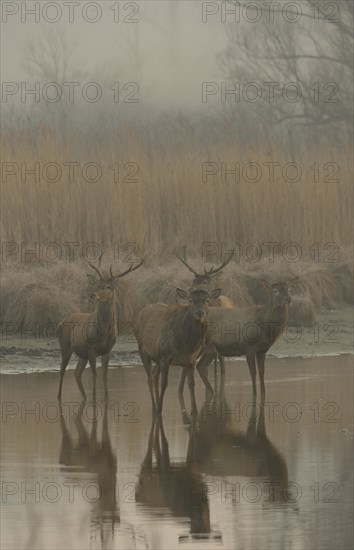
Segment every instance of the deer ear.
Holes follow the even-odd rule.
[[[222,291],[222,289],[221,288],[218,288],[214,289],[211,293],[210,298],[213,300],[217,299],[220,295]]]
[[[267,289],[268,290],[270,289],[270,285],[269,284],[266,280],[262,279],[260,281],[263,287]]]
[[[289,280],[287,284],[288,290],[293,290],[296,286],[299,280],[299,277],[295,277],[290,280]]]
[[[90,284],[97,284],[97,280],[96,277],[93,276],[89,274],[87,274],[87,277]]]
[[[176,291],[179,298],[186,300],[188,299],[188,292],[183,289],[179,288],[177,288]]]

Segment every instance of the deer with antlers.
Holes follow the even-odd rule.
[[[207,321],[210,301],[217,298],[221,294],[221,289],[215,289],[210,293],[203,289],[196,288],[188,291],[177,289],[177,293],[180,298],[188,301],[188,305],[177,304],[169,305],[162,303],[150,304],[141,309],[137,315],[134,327],[134,331],[138,344],[139,352],[147,375],[153,410],[159,416],[162,412],[163,399],[168,382],[169,366],[174,365],[184,367],[187,372],[192,408],[192,414],[197,414],[197,409],[194,388],[194,369],[196,361],[204,344],[207,327]],[[161,392],[158,387],[160,372],[161,372]],[[155,368],[152,376],[152,362],[156,363]]]
[[[229,257],[224,260],[219,267],[215,268],[212,266],[209,270],[204,266],[204,273],[200,273],[195,269],[187,262],[186,255],[186,244],[183,248],[183,256],[176,256],[187,268],[194,276],[191,288],[199,288],[207,290],[209,292],[211,289],[211,284],[214,277],[222,275],[222,271],[230,262],[234,254],[235,253],[230,253]],[[226,296],[221,295],[210,303],[211,307],[219,307],[230,308],[234,307],[232,300]]]
[[[66,368],[73,353],[78,356],[78,362],[75,371],[75,379],[84,400],[86,396],[81,379],[82,374],[89,361],[91,367],[93,380],[93,390],[95,395],[96,371],[96,360],[98,356],[102,356],[103,379],[106,398],[108,394],[107,381],[107,373],[111,350],[116,342],[117,332],[115,306],[115,292],[119,279],[136,270],[143,264],[144,258],[137,265],[131,264],[127,270],[117,275],[113,274],[111,265],[109,277],[103,276],[100,269],[103,252],[99,258],[98,267],[88,261],[89,266],[98,274],[98,278],[90,274],[87,275],[89,282],[93,288],[93,296],[97,303],[95,311],[91,313],[79,313],[71,314],[60,323],[58,330],[58,335],[62,358],[60,370],[60,377],[58,399],[61,399],[63,380]]]
[[[194,276],[191,288],[204,288],[209,292],[211,289],[211,284],[214,277],[222,275],[222,270],[227,266],[233,257],[233,253],[230,253],[229,258],[225,258],[219,267],[215,268],[212,266],[209,270],[204,266],[204,273],[200,273],[187,262],[186,253],[186,244],[183,248],[183,256],[176,256],[187,268]],[[234,305],[231,299],[221,294],[217,299],[213,300],[210,305],[213,307],[234,308]],[[223,356],[219,354],[215,354],[214,361],[214,372],[216,377],[217,369],[217,360],[219,359],[222,378],[225,374],[225,364]],[[178,390],[178,393],[180,397],[180,401],[183,402],[182,396],[187,373],[184,369],[181,374],[181,378]]]

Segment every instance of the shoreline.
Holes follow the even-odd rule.
[[[309,327],[302,327],[298,324],[289,323],[282,335],[267,354],[268,358],[300,358],[325,357],[349,355],[353,356],[353,310],[351,306],[344,306],[333,310],[325,310],[318,315],[313,326]],[[0,373],[7,374],[13,374],[49,371],[59,371],[60,361],[60,349],[57,339],[50,339],[28,338],[29,333],[22,335],[2,335],[0,350]],[[125,366],[141,364],[136,341],[132,334],[120,334],[112,352],[110,366]],[[76,362],[73,355],[67,368],[70,370],[75,368]],[[228,358],[228,361],[246,360],[244,357]],[[98,359],[98,368],[100,365],[100,359]]]

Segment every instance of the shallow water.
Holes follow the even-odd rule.
[[[200,412],[196,426],[192,428],[185,424],[177,397],[180,369],[172,367],[164,405],[163,422],[152,421],[150,401],[143,367],[118,367],[109,370],[109,401],[105,407],[100,385],[95,406],[89,390],[87,405],[80,409],[79,393],[70,370],[65,376],[61,417],[56,398],[58,373],[48,372],[2,376],[2,419],[1,442],[2,502],[1,549],[39,548],[48,549],[144,548],[163,549],[214,548],[252,550],[353,548],[352,496],[353,396],[352,356],[304,359],[268,359],[266,366],[266,400],[264,408],[252,406],[250,377],[245,361],[228,362],[225,387],[219,384],[218,400],[205,405],[202,384],[196,374],[196,391]],[[83,374],[86,389],[92,387],[89,369]],[[184,398],[189,409],[188,387]]]

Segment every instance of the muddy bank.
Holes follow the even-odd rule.
[[[282,357],[292,357],[299,356],[303,357],[339,355],[353,353],[353,311],[351,307],[343,307],[331,310],[326,310],[317,316],[315,323],[310,327],[306,327],[299,323],[290,323],[282,336],[270,350],[269,356]],[[60,362],[60,352],[57,339],[48,334],[48,338],[33,338],[33,332],[23,332],[22,336],[3,335],[0,347],[1,372],[6,373],[34,372],[45,370],[58,370]],[[111,363],[113,365],[124,365],[141,364],[134,335],[130,333],[121,334],[113,349]],[[75,368],[76,362],[73,357],[69,364],[68,368]]]

